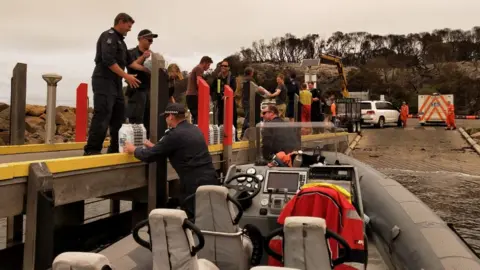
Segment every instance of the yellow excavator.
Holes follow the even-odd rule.
[[[361,105],[358,99],[350,98],[350,94],[347,87],[348,87],[347,80],[341,57],[325,54],[321,54],[318,59],[304,59],[301,64],[301,66],[306,68],[305,77],[310,79],[313,74],[310,69],[321,64],[325,64],[336,65],[340,80],[341,80],[341,92],[342,98],[338,98],[335,100],[336,106],[336,116],[335,125],[339,127],[343,127],[347,128],[348,132],[359,133],[361,132]]]
[[[317,59],[306,59],[302,60],[301,67],[303,67],[307,68],[306,74],[308,74],[310,70],[310,68],[318,66],[320,66],[320,64],[325,64],[336,65],[339,76],[341,80],[341,87],[342,85],[341,93],[344,98],[349,98],[350,96],[347,86],[348,86],[347,80],[344,68],[342,63],[342,59],[340,57],[326,54],[320,54],[320,57]]]

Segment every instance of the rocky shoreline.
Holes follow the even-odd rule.
[[[45,132],[46,116],[46,106],[40,105],[35,105],[27,104],[25,111],[25,144],[40,144],[45,142],[46,130]],[[75,141],[76,117],[76,108],[67,106],[58,106],[56,109],[56,128],[55,143],[71,142]],[[9,145],[10,116],[10,106],[4,103],[0,103],[0,145]],[[89,124],[92,116],[91,108],[89,111]]]

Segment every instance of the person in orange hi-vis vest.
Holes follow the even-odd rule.
[[[332,122],[335,126],[336,114],[336,108],[335,99],[332,98],[332,102],[330,108],[332,116],[331,119]]]
[[[402,104],[400,112],[400,117],[402,124],[402,125],[404,129],[407,125],[407,121],[409,112],[409,110],[408,106],[405,101],[403,101]]]
[[[454,105],[449,100],[448,102],[447,111],[447,115],[446,122],[447,126],[446,130],[454,130],[456,129],[455,118],[455,114],[454,109],[455,111]]]

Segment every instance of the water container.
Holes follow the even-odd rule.
[[[119,131],[119,152],[123,154],[123,146],[124,148],[126,142],[130,142],[131,143],[137,147],[139,147],[143,146],[143,142],[147,139],[146,132],[146,130],[143,124],[123,124],[120,130]]]
[[[219,144],[220,142],[221,137],[220,136],[220,129],[218,125],[209,125],[209,144]]]
[[[224,125],[221,125],[219,128],[220,134],[220,138],[219,143],[223,143],[224,137]],[[235,136],[236,138],[235,134],[236,130],[235,126],[232,125],[232,142],[235,142]]]
[[[213,126],[214,125],[209,125],[209,145],[214,144],[214,138],[213,133],[214,135]]]

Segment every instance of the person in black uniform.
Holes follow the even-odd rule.
[[[172,166],[178,174],[180,181],[181,194],[179,200],[182,202],[188,196],[195,193],[197,188],[202,185],[220,185],[206,142],[200,129],[196,126],[187,122],[185,116],[185,109],[183,105],[178,103],[169,103],[166,108],[165,112],[161,114],[166,118],[167,125],[172,128],[155,144],[145,140],[145,147],[136,147],[128,141],[123,149],[128,153],[133,153],[136,158],[145,162],[152,162],[163,159],[168,158]],[[186,204],[190,210],[194,210],[193,199]]]
[[[95,67],[92,77],[92,87],[94,95],[94,112],[89,131],[87,144],[84,148],[84,155],[100,154],[103,147],[103,143],[106,136],[107,129],[110,128],[110,134],[111,138],[108,153],[115,153],[119,151],[118,138],[118,132],[125,119],[125,101],[122,89],[122,77],[132,87],[137,88],[141,82],[133,75],[123,72],[126,66],[142,71],[150,71],[132,59],[128,53],[124,38],[131,29],[134,22],[133,18],[125,13],[119,13],[114,20],[114,27],[102,33],[99,38],[96,46]]]
[[[221,62],[220,71],[216,79],[214,79],[210,87],[211,97],[212,100],[216,101],[216,105],[218,109],[218,124],[223,126],[224,122],[224,89],[225,85],[230,86],[234,93],[236,89],[236,78],[231,74],[228,61],[225,60]],[[237,130],[237,110],[235,101],[233,101],[233,124]],[[236,142],[238,140],[237,131],[234,136]]]
[[[127,69],[129,74],[136,74],[136,78],[141,81],[138,88],[134,88],[129,86],[127,87],[126,96],[128,97],[127,112],[127,117],[130,124],[144,124],[148,135],[149,127],[150,103],[149,95],[150,89],[150,74],[147,72],[139,71],[129,67]],[[158,37],[158,35],[153,33],[147,29],[141,30],[138,35],[138,46],[129,50],[130,56],[138,61],[139,64],[143,64],[146,59],[151,56],[150,47],[153,42],[153,39]]]
[[[287,107],[286,113],[286,117],[290,119],[290,121],[294,121],[294,115],[295,115],[294,111],[295,105],[294,107],[295,94],[299,96],[300,89],[298,84],[296,80],[296,75],[293,71],[287,80],[285,80],[285,85],[287,89],[288,102]]]

